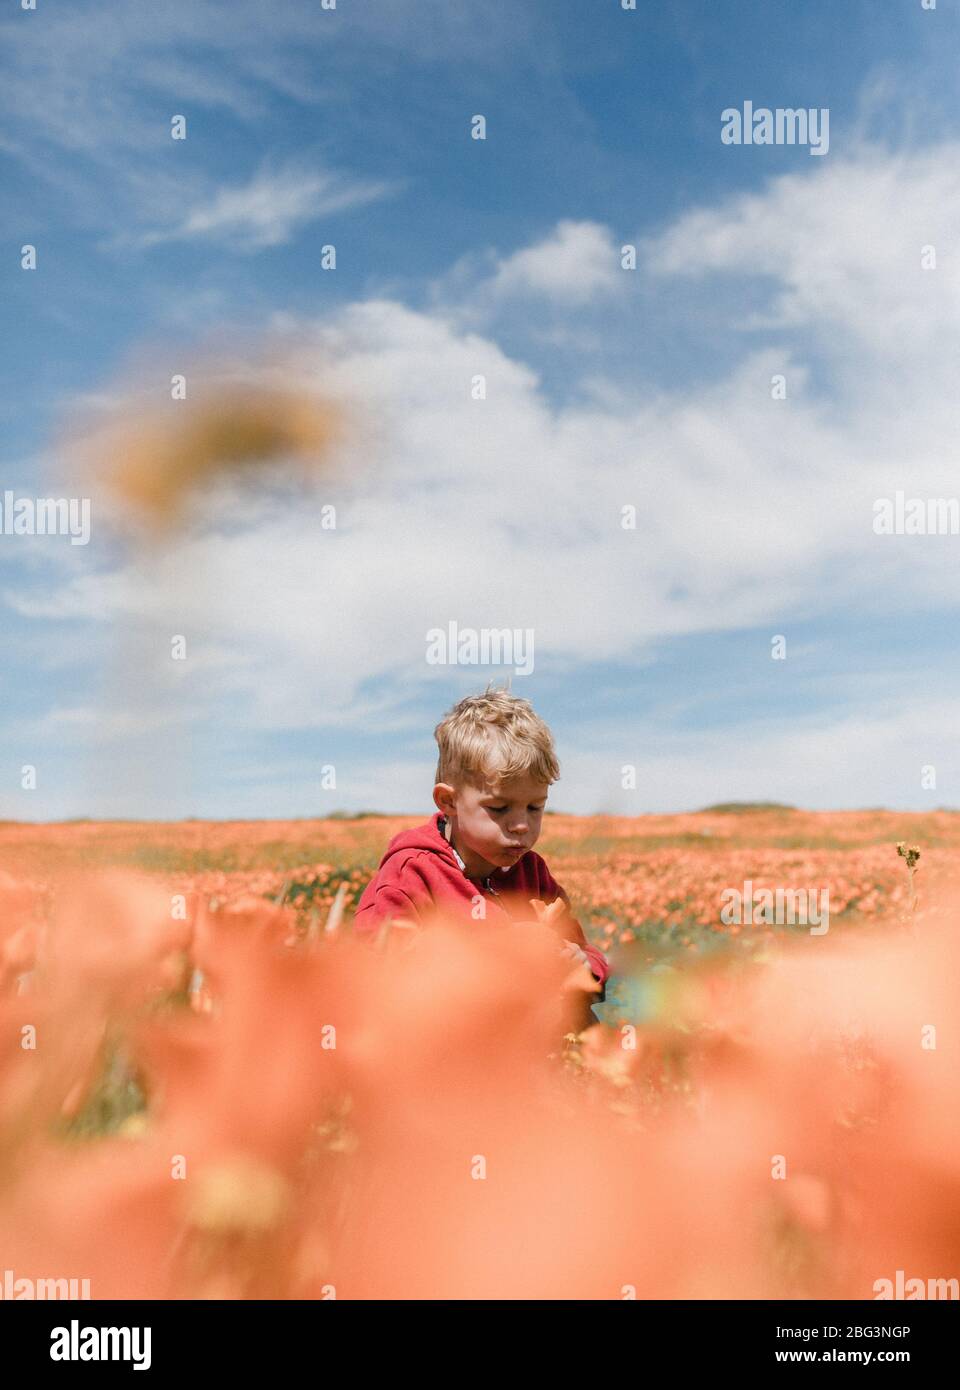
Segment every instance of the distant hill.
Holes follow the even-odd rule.
[[[798,809],[794,806],[775,802],[766,801],[762,802],[736,802],[718,803],[702,809],[701,814],[711,813],[716,814],[742,814],[777,811],[782,812],[794,812]]]

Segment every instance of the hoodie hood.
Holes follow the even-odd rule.
[[[446,818],[438,810],[428,822],[400,833],[392,839],[380,863],[381,870],[393,856],[426,851],[436,855],[467,878],[465,865],[459,854],[447,840],[443,832]],[[486,884],[495,874],[502,877],[518,865],[497,867],[481,879]],[[521,859],[532,852],[528,850]],[[482,881],[470,879],[471,882]]]
[[[408,851],[429,851],[438,855],[455,867],[459,868],[458,857],[452,847],[444,837],[440,829],[440,823],[443,818],[441,812],[437,812],[426,823],[401,832],[391,840],[380,862],[381,869],[395,855]]]

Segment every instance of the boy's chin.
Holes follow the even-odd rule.
[[[514,866],[526,852],[526,849],[508,850],[497,847],[489,848],[478,848],[476,852],[490,868],[484,872],[504,871]]]
[[[481,852],[484,861],[489,867],[483,872],[490,873],[498,870],[502,871],[516,863],[520,856],[512,852],[503,851],[496,849]]]

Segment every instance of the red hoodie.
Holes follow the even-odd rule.
[[[361,895],[354,921],[354,929],[362,939],[371,940],[388,917],[419,923],[437,906],[448,908],[469,921],[475,920],[471,911],[478,894],[486,900],[486,920],[534,920],[535,914],[529,902],[536,897],[548,905],[560,897],[568,907],[557,928],[561,938],[575,941],[588,956],[591,972],[601,985],[601,991],[591,997],[590,1003],[603,1002],[610,965],[602,951],[587,941],[579,923],[571,914],[568,896],[552,876],[543,858],[530,849],[514,865],[494,871],[481,881],[468,878],[452,845],[443,837],[443,814],[437,811],[427,823],[392,837],[376,874]]]

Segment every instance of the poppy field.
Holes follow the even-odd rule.
[[[352,939],[350,913],[391,836],[424,816],[253,822],[7,824],[0,826],[0,1216],[9,1297],[34,1297],[40,1281],[86,1280],[92,1298],[874,1298],[897,1286],[948,1298],[960,1263],[960,1127],[955,1100],[960,1061],[954,1018],[960,971],[954,871],[960,816],[869,812],[809,813],[778,807],[721,807],[688,816],[547,817],[538,850],[568,893],[586,934],[608,952],[615,973],[595,1025],[576,1035],[560,1028],[560,996],[583,986],[545,928],[523,928],[506,971],[499,928],[385,934],[375,951]],[[742,886],[829,890],[829,930],[815,935],[802,923],[720,920],[722,893]]]

